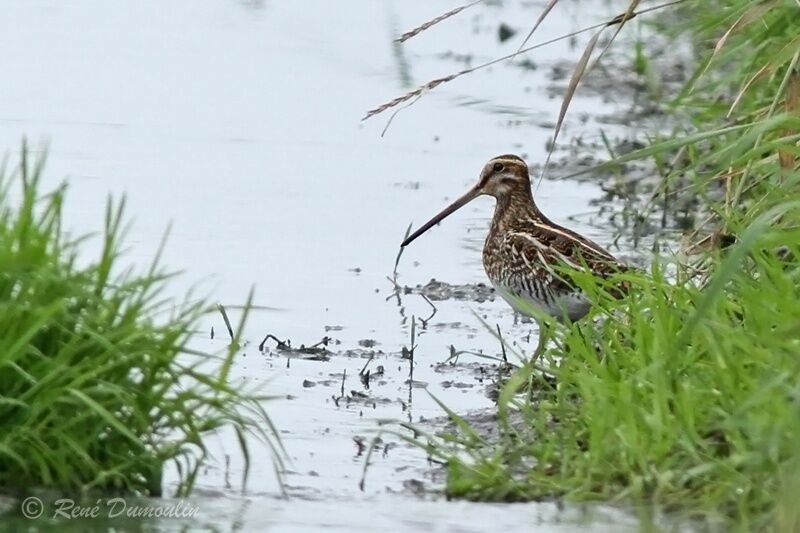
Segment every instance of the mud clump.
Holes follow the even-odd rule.
[[[426,284],[413,287],[404,287],[404,294],[420,294],[432,301],[443,301],[447,300],[472,301],[480,303],[488,301],[493,301],[495,297],[495,289],[483,283],[469,284],[451,284],[433,279]]]

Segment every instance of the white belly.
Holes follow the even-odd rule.
[[[587,314],[591,306],[590,302],[582,292],[576,291],[565,293],[550,293],[546,299],[539,298],[525,290],[514,290],[499,283],[491,282],[497,293],[518,313],[535,318],[535,312],[532,311],[531,306],[561,321],[566,316],[572,321],[577,320]]]

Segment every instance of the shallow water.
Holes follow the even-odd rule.
[[[238,490],[241,468],[235,440],[226,435],[210,438],[217,455],[198,482],[196,519],[147,522],[147,528],[166,531],[188,525],[254,529],[270,526],[299,530],[312,526],[328,530],[405,529],[463,531],[536,526],[548,531],[634,527],[636,522],[618,511],[557,509],[552,504],[490,505],[414,497],[412,487],[435,490],[442,480],[419,451],[397,444],[374,458],[363,493],[358,487],[364,461],[354,437],[370,442],[379,419],[430,420],[443,414],[423,388],[407,386],[409,364],[399,353],[409,342],[410,316],[428,317],[431,306],[415,293],[393,298],[389,276],[407,224],[423,222],[472,184],[485,160],[512,151],[540,163],[561,101],[550,96],[551,66],[582,51],[565,40],[533,54],[536,70],[506,63],[445,85],[398,114],[382,138],[389,113],[361,123],[365,111],[420,84],[463,67],[463,54],[476,63],[513,51],[538,11],[525,2],[476,6],[400,46],[391,43],[396,35],[455,6],[445,1],[413,2],[367,0],[284,2],[185,1],[117,3],[83,0],[66,4],[55,1],[5,2],[0,27],[0,45],[5,50],[3,96],[0,100],[0,145],[13,152],[24,135],[37,147],[48,142],[48,180],[70,179],[67,224],[75,234],[99,230],[107,194],[126,194],[133,221],[128,259],[141,265],[152,259],[167,225],[173,224],[164,263],[186,272],[173,287],[176,296],[195,284],[234,311],[255,284],[257,304],[271,308],[254,313],[243,335],[248,343],[237,361],[234,379],[264,385],[266,392],[285,398],[266,405],[289,453],[288,499],[280,499],[267,449],[255,453],[246,494]],[[437,312],[417,338],[415,380],[461,414],[493,406],[484,391],[493,378],[487,362],[464,355],[455,366],[443,365],[451,347],[497,355],[500,347],[472,312],[482,315],[525,351],[536,345],[529,324],[517,324],[502,301],[450,301],[436,302]],[[459,284],[485,281],[478,252],[493,208],[491,199],[480,199],[413,244],[401,258],[398,283],[413,286],[435,278]],[[588,203],[602,194],[595,184],[547,179],[536,189],[539,206],[551,217],[608,246],[613,232]],[[625,127],[599,123],[595,118],[626,104],[593,94],[575,98],[561,140],[598,141],[601,126],[610,137],[625,135]],[[534,39],[541,42],[616,14],[613,1],[563,2]],[[297,346],[332,337],[330,361],[287,360],[270,342],[267,355],[256,348],[268,332]],[[194,342],[201,349],[220,350],[227,345],[221,318],[209,317]],[[371,370],[386,368],[367,391],[356,376],[372,354]],[[501,21],[521,30],[512,40],[500,44],[496,32]],[[336,403],[346,370],[345,389],[368,397]]]

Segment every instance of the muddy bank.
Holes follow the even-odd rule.
[[[427,298],[432,301],[443,301],[452,299],[462,301],[469,301],[481,303],[488,301],[493,301],[495,297],[495,292],[494,288],[484,283],[460,284],[452,284],[434,279],[432,279],[424,285],[417,285],[414,287],[404,286],[402,290],[404,294],[418,294]]]
[[[586,132],[577,132],[567,126],[554,150],[553,157],[548,169],[548,178],[599,182],[604,194],[591,202],[598,215],[612,225],[618,238],[626,239],[634,249],[643,245],[658,248],[679,242],[681,234],[696,229],[709,213],[704,209],[708,202],[702,195],[718,199],[725,193],[722,186],[712,190],[695,191],[689,176],[674,177],[668,185],[663,176],[673,168],[683,166],[687,159],[685,152],[678,150],[670,153],[661,169],[652,161],[632,161],[618,165],[601,167],[606,161],[646,148],[655,132],[662,132],[666,138],[681,125],[681,116],[668,109],[671,99],[678,94],[695,68],[693,55],[687,43],[670,41],[650,31],[645,42],[622,36],[613,46],[614,56],[605,58],[581,79],[576,96],[594,96],[615,107],[613,112],[599,113],[591,117],[598,125],[600,136],[586,136]],[[572,60],[564,60],[551,65],[547,90],[552,98],[561,100],[577,63]],[[531,166],[535,173],[541,173],[544,164],[538,163]],[[585,124],[591,116],[578,112],[578,119]],[[605,126],[625,126],[622,130],[612,128],[610,133]]]

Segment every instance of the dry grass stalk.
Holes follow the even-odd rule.
[[[464,10],[477,4],[484,0],[474,0],[474,1],[456,8],[430,20],[405,33],[394,41],[398,43],[402,43],[426,30],[435,25],[459,13]]]
[[[521,53],[523,49],[527,43],[555,5],[560,0],[550,0],[542,12],[514,55],[513,54],[512,58]]]
[[[466,70],[451,75],[436,79],[430,81],[414,90],[383,104],[382,105],[367,112],[367,113],[361,120],[365,120],[383,112],[415,97],[420,96],[425,92],[431,90],[441,84],[451,81],[457,77],[466,73],[471,69]]]
[[[613,25],[618,25],[617,30],[612,38],[598,57],[592,67],[596,65],[600,58],[605,52],[618,34],[624,24],[636,16],[635,8],[638,6],[639,0],[632,0],[627,10],[607,23],[591,38],[586,47],[574,70],[568,85],[561,105],[557,122],[554,130],[553,139],[541,173],[540,180],[545,175],[568,109],[580,82],[589,70],[588,64],[600,36],[604,29]]]
[[[569,106],[579,83],[586,71],[592,53],[603,30],[601,28],[590,40],[576,66],[571,77],[563,98],[553,136],[552,142],[540,176],[540,180],[545,175],[560,132]]]
[[[625,13],[623,13],[612,21],[609,25],[618,25],[614,33],[598,56],[591,68],[594,68],[598,64],[600,60],[606,53],[624,26],[626,22],[630,20],[636,16],[635,10],[638,6],[641,0],[632,0]]]
[[[639,15],[669,7],[683,2],[686,0],[672,0],[672,1],[643,9],[637,12],[631,12],[627,11],[609,20],[566,34],[484,63],[443,77],[432,80],[409,92],[368,111],[361,120],[366,120],[423,94],[424,93],[464,75],[483,69],[512,58],[517,55],[526,53],[538,48],[600,28],[621,24]],[[596,43],[596,38],[592,40]]]

